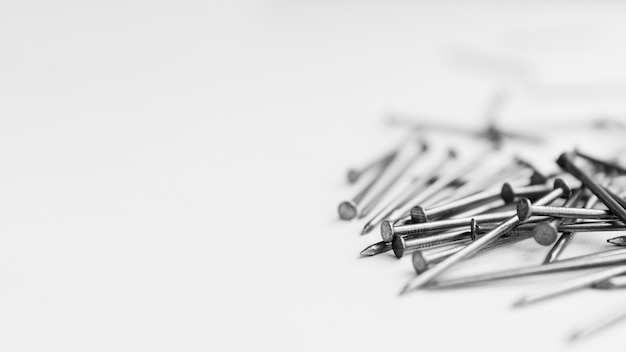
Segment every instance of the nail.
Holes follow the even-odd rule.
[[[592,288],[601,289],[608,289],[606,290],[615,289],[619,289],[626,288],[626,276],[622,275],[620,276],[616,276],[595,284]]]
[[[371,210],[376,207],[385,195],[395,184],[424,154],[427,150],[428,146],[425,142],[421,142],[421,146],[420,151],[413,155],[396,170],[386,169],[390,171],[385,172],[385,180],[382,176],[380,180],[381,187],[375,190],[375,194],[371,198],[363,207],[361,211],[357,214],[358,218],[362,218],[368,215]]]
[[[544,206],[533,205],[527,198],[521,198],[517,204],[517,215],[523,222],[532,216],[547,216],[567,218],[592,219],[608,220],[617,219],[610,211],[595,209],[575,208]]]
[[[515,187],[509,183],[504,183],[501,190],[500,194],[502,199],[507,203],[512,203],[515,199],[520,197],[529,198],[545,195],[546,194],[553,190],[553,188],[551,185],[543,184],[532,185],[524,187]]]
[[[558,232],[605,232],[626,231],[626,226],[620,222],[597,222],[593,222],[564,224],[555,229]],[[537,223],[542,222],[544,218],[537,217],[529,220],[524,224],[520,225],[506,234],[512,235],[525,234],[527,233],[534,234],[534,229],[537,224],[533,224],[531,220],[537,219]],[[492,230],[493,230],[493,227],[479,227],[477,234],[483,234]]]
[[[357,182],[363,175],[377,168],[382,167],[389,164],[396,156],[398,152],[397,148],[386,154],[372,161],[366,165],[358,169],[352,169],[348,170],[347,174],[348,182],[352,184]]]
[[[576,149],[574,149],[574,154],[585,159],[589,161],[597,166],[608,169],[617,171],[623,174],[626,174],[626,168],[623,167],[613,162],[611,162],[599,159],[591,156]]]
[[[544,184],[548,181],[548,177],[540,172],[535,166],[535,165],[530,162],[519,156],[514,156],[515,160],[519,163],[532,170],[533,172],[532,176],[531,177],[531,184]]]
[[[464,229],[462,230],[458,230],[419,237],[406,238],[406,237],[395,235],[391,243],[393,251],[397,258],[402,258],[406,252],[422,248],[430,247],[442,244],[447,244],[466,239],[470,239],[474,236],[471,230]]]
[[[493,213],[505,211],[502,204],[503,203],[501,199],[498,199],[493,201],[473,207],[462,212],[457,214],[453,214],[449,219],[466,218],[470,218],[479,215],[483,215],[486,213]]]
[[[479,223],[489,223],[498,222],[516,215],[516,211],[512,210],[502,212],[477,215],[472,217],[449,219],[423,223],[417,224],[393,225],[388,221],[383,221],[381,224],[381,236],[384,241],[391,241],[395,235],[401,236],[414,234],[415,235],[436,230],[442,230],[465,226],[470,226],[472,219]]]
[[[573,292],[580,289],[587,288],[612,277],[626,273],[626,265],[621,265],[619,266],[601,270],[597,272],[568,280],[533,291],[526,294],[516,301],[513,305],[518,307],[525,306],[539,301]]]
[[[458,252],[449,257],[421,275],[408,282],[401,293],[404,293],[422,287],[432,282],[439,275],[460,261],[471,256],[484,247],[521,223],[521,220],[515,215],[500,224],[491,231],[487,233]],[[571,190],[565,181],[561,179],[556,179],[554,183],[554,190],[538,200],[535,204],[542,205],[548,204],[563,195],[569,196]]]
[[[575,261],[579,261],[593,259],[602,258],[617,255],[626,254],[626,248],[620,248],[618,249],[612,249],[600,252],[597,252],[564,259],[557,261],[560,263],[565,263]]]
[[[429,267],[442,261],[448,257],[461,250],[467,246],[472,241],[464,240],[459,242],[459,244],[442,250],[425,249],[413,251],[412,259],[412,263],[415,270],[418,275],[429,269]],[[526,233],[526,234],[500,238],[484,248],[480,250],[480,252],[505,245],[509,245],[531,237],[532,233]]]
[[[478,193],[443,205],[426,209],[419,205],[414,207],[409,211],[413,222],[418,223],[428,222],[438,218],[444,217],[453,213],[465,210],[468,208],[474,207],[483,203],[494,200],[501,199],[499,190],[492,190]]]
[[[533,230],[534,234],[533,235],[535,241],[541,245],[547,246],[553,243],[557,240],[558,234],[558,226],[564,222],[564,218],[557,217],[549,221],[540,223],[536,225]],[[564,203],[563,207],[574,207],[579,201],[583,194],[583,189],[579,188],[573,192],[568,200]]]
[[[345,201],[340,203],[338,207],[338,211],[340,219],[347,220],[351,220],[357,216],[359,211],[358,208],[360,203],[367,194],[370,191],[383,175],[386,169],[389,167],[390,163],[381,166],[379,172],[370,182],[349,201]]]
[[[611,195],[611,196],[621,207],[626,208],[626,200],[625,200],[620,196],[615,193],[607,187],[604,187],[605,191]]]
[[[620,321],[624,318],[626,318],[626,306],[622,307],[612,307],[605,315],[598,319],[592,321],[585,326],[577,329],[575,332],[570,335],[569,340],[572,341],[576,341],[586,337],[599,331]]]
[[[439,288],[463,286],[508,279],[544,274],[568,271],[584,269],[605,266],[626,264],[626,253],[613,255],[589,259],[588,258],[575,260],[558,261],[553,263],[542,265],[488,273],[442,280],[433,282],[430,287]],[[437,266],[423,274],[427,274]]]
[[[367,247],[360,252],[361,257],[362,256],[372,256],[380,254],[391,250],[392,248],[391,243],[390,243],[382,241],[373,244]]]
[[[441,160],[434,165],[431,169],[425,171],[410,184],[391,201],[389,203],[386,207],[382,209],[365,224],[361,233],[363,235],[368,233],[378,225],[382,220],[387,219],[391,221],[394,221],[398,219],[392,214],[396,213],[396,209],[400,209],[413,199],[430,184],[436,180],[444,167],[447,164],[456,158],[456,153],[453,149],[449,149],[443,156]]]
[[[569,154],[563,153],[557,160],[557,164],[562,168],[567,171],[581,181],[592,193],[596,195],[601,202],[605,204],[610,211],[618,217],[621,221],[626,223],[626,210],[599,184],[591,177],[576,165],[575,164]]]

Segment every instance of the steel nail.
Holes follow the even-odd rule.
[[[431,221],[435,219],[443,217],[481,204],[487,202],[494,200],[501,199],[499,190],[491,190],[482,192],[438,206],[426,209],[420,205],[413,207],[410,211],[411,218],[416,223],[422,223]]]
[[[580,168],[576,166],[569,154],[563,152],[557,160],[557,164],[562,168],[580,180],[592,193],[596,195],[601,202],[605,204],[610,211],[622,221],[626,223],[626,209],[621,206],[604,188],[589,175]]]
[[[608,290],[613,289],[617,289],[626,288],[626,276],[624,275],[619,275],[621,276],[616,276],[595,284],[594,283],[593,288],[600,289],[606,289]]]
[[[610,220],[617,219],[610,211],[597,209],[573,208],[562,207],[544,206],[532,205],[529,199],[523,198],[517,202],[517,214],[520,219],[524,221],[533,216],[547,216],[567,218],[590,219]]]
[[[622,307],[612,307],[605,315],[600,318],[596,320],[591,321],[591,323],[587,323],[587,319],[586,321],[587,325],[579,328],[573,333],[569,337],[570,341],[574,341],[579,340],[597,332],[604,328],[612,325],[626,318],[626,306]]]
[[[507,203],[511,203],[517,198],[523,197],[528,198],[545,195],[554,189],[551,185],[546,184],[542,184],[532,185],[524,187],[515,187],[509,183],[504,183],[501,189],[500,195],[503,200]]]
[[[623,174],[626,174],[626,168],[613,162],[603,160],[593,157],[588,154],[582,152],[577,149],[574,149],[574,154],[589,161],[597,166],[607,169],[616,171]]]
[[[532,291],[524,295],[514,303],[514,306],[521,307],[543,300],[554,297],[573,292],[579,289],[588,288],[596,284],[612,277],[626,273],[626,265],[621,265],[619,266],[601,270],[587,275],[568,280]]]
[[[458,230],[419,237],[413,237],[409,238],[396,235],[391,242],[393,251],[397,258],[402,258],[406,252],[422,248],[430,247],[442,244],[448,244],[465,239],[471,239],[473,235],[472,230],[468,231],[466,228],[461,230]]]
[[[427,270],[431,266],[442,261],[450,256],[466,247],[472,241],[464,240],[459,242],[459,244],[445,249],[436,251],[428,248],[414,251],[412,257],[412,263],[415,270],[418,275]],[[500,238],[484,248],[480,250],[480,252],[518,242],[532,237],[532,234],[529,232],[524,234]]]
[[[398,152],[398,147],[390,152],[372,161],[366,165],[360,168],[356,169],[349,169],[347,173],[348,183],[355,183],[365,174],[377,168],[382,167],[389,164],[396,156]]]
[[[405,235],[425,233],[436,230],[442,230],[465,226],[469,226],[472,220],[474,220],[480,223],[489,223],[498,222],[516,215],[516,211],[512,210],[502,212],[477,215],[472,217],[441,220],[417,224],[393,225],[388,221],[384,220],[381,224],[381,236],[384,241],[390,241],[396,235]]]
[[[544,274],[592,268],[605,266],[626,264],[626,253],[613,255],[589,259],[589,258],[574,260],[559,261],[543,265],[519,268],[514,269],[488,273],[442,280],[433,282],[429,287],[438,288],[463,286],[508,279]],[[425,273],[431,272],[434,268]]]

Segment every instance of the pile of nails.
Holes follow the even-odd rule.
[[[586,288],[626,288],[626,247],[626,236],[618,236],[607,241],[615,246],[608,250],[560,260],[562,254],[577,233],[590,232],[626,231],[626,205],[621,188],[612,181],[626,174],[626,169],[613,160],[605,160],[574,149],[556,156],[555,174],[544,175],[529,162],[514,156],[501,165],[476,176],[475,165],[487,157],[483,149],[473,158],[460,162],[454,149],[445,149],[428,168],[420,168],[417,174],[409,172],[424,154],[432,153],[424,140],[413,135],[398,146],[385,153],[363,167],[348,171],[348,182],[362,184],[361,188],[351,200],[342,202],[338,206],[339,217],[344,220],[367,219],[361,234],[379,231],[382,240],[363,249],[360,256],[373,256],[392,251],[398,259],[409,254],[416,274],[402,289],[401,294],[427,289],[456,288],[530,276],[589,269],[574,279],[559,282],[528,293],[514,303],[518,307]],[[542,264],[463,277],[445,278],[443,273],[476,254],[531,238],[537,243],[537,248],[547,253]],[[613,309],[609,315],[587,324],[569,337],[574,340],[588,335],[626,316],[626,309],[618,312]],[[404,182],[400,191],[390,194],[400,179]],[[493,139],[484,146],[495,151]]]

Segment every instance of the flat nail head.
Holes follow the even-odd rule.
[[[535,226],[533,230],[533,236],[536,242],[542,245],[547,246],[553,244],[557,240],[558,234],[558,230],[553,224],[546,222],[543,223],[540,223]]]
[[[404,238],[401,236],[393,236],[392,245],[392,249],[397,258],[401,258],[403,257],[406,245]]]
[[[422,273],[428,269],[428,266],[424,257],[420,250],[413,252],[412,259],[412,263],[415,270],[418,275]]]
[[[350,169],[347,174],[348,182],[350,183],[354,183],[359,179],[360,175],[358,171]]]
[[[424,209],[424,208],[418,205],[418,206],[413,207],[410,211],[410,215],[412,220],[416,223],[421,223],[428,222],[428,218]]]
[[[357,211],[355,202],[349,201],[343,201],[345,202],[340,203],[338,207],[338,212],[341,219],[348,220],[354,219],[357,215]]]
[[[476,237],[479,230],[479,228],[475,219],[473,217],[470,222],[470,231],[471,239],[472,241],[476,240]]]
[[[525,221],[529,219],[531,215],[531,207],[532,205],[529,199],[525,198],[522,198],[518,201],[517,206],[517,214],[518,218],[522,221]]]
[[[393,240],[394,236],[394,231],[393,226],[390,221],[386,220],[384,220],[381,224],[380,226],[381,234],[382,239],[386,242],[390,242]]]
[[[547,181],[547,177],[541,174],[536,171],[534,171],[530,179],[532,185],[533,184],[545,184]]]
[[[502,187],[501,192],[500,194],[502,199],[508,204],[514,201],[515,195],[512,186],[508,183],[504,183]]]
[[[554,189],[559,188],[563,190],[563,194],[561,196],[562,198],[566,198],[570,197],[571,193],[571,189],[569,185],[562,179],[561,178],[557,178],[554,182]]]

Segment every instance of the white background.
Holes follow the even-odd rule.
[[[544,134],[587,146],[612,148],[614,139],[593,134],[571,141],[558,126],[601,114],[624,116],[626,91],[624,6],[616,2],[554,1],[542,2],[290,1],[120,1],[86,2],[5,1],[0,4],[0,347],[3,351],[57,351],[388,350],[618,350],[626,324],[574,345],[565,341],[573,328],[614,305],[626,303],[622,292],[581,292],[523,309],[511,309],[511,303],[530,288],[541,286],[542,280],[439,292],[417,292],[403,298],[396,295],[412,273],[410,262],[387,255],[358,260],[359,250],[378,239],[377,233],[359,237],[362,222],[339,222],[335,206],[356,192],[345,184],[345,169],[362,164],[402,133],[383,122],[389,112],[410,113],[480,128],[490,96],[503,85],[513,93],[500,121],[505,127],[531,129],[535,123],[553,122]],[[529,242],[508,251],[475,259],[493,269],[501,265],[529,265],[539,263],[547,250]],[[585,253],[603,246],[603,239],[579,236],[569,255]],[[558,155],[542,150],[529,155],[551,161]]]

